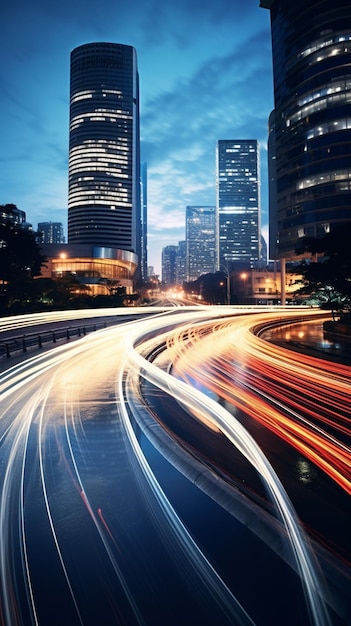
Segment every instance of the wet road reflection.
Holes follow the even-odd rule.
[[[309,323],[305,322],[300,323],[288,324],[281,327],[271,328],[263,333],[262,338],[294,350],[299,350],[303,352],[307,349],[315,356],[321,358],[326,358],[343,363],[347,365],[351,365],[351,341],[342,341],[340,337],[333,336],[325,332],[323,328],[323,322],[314,322]]]

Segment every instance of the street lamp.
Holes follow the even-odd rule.
[[[247,285],[246,280],[248,275],[246,272],[242,272],[240,276],[243,281],[243,304],[245,304],[245,302],[247,294]]]
[[[223,266],[223,265],[220,267],[224,267],[224,272],[226,279],[226,287],[227,305],[230,305],[231,301],[231,297],[230,278],[230,274],[228,268],[228,266]]]

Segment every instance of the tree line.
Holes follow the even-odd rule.
[[[56,279],[42,277],[41,271],[47,260],[42,254],[34,232],[3,219],[0,225],[0,315],[4,315],[52,309],[81,308],[93,306],[123,306],[125,294],[122,287],[114,286],[106,296],[91,296],[87,287],[81,284],[75,275],[68,274]],[[351,323],[351,222],[336,228],[321,238],[304,237],[301,241],[295,253],[303,258],[292,270],[301,276],[301,287],[298,293],[305,298],[313,299],[321,307],[332,311],[333,317],[338,316],[342,321]],[[225,280],[218,274],[201,276],[201,292],[204,299],[213,304],[225,301]],[[199,288],[199,280],[187,285],[189,293],[193,287]]]
[[[303,260],[295,270],[302,276],[300,293],[311,298],[315,298],[316,302],[320,307],[331,311],[334,319],[338,316],[343,322],[351,323],[351,222],[339,226],[322,237],[318,238],[304,237],[296,250],[297,255],[304,255]]]

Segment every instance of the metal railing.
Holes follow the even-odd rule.
[[[0,358],[9,358],[20,353],[24,353],[30,350],[40,349],[52,343],[56,343],[63,340],[68,341],[74,338],[78,338],[86,335],[86,334],[107,326],[105,321],[100,323],[87,324],[76,326],[72,326],[38,331],[15,336],[8,337],[4,339],[0,339]]]

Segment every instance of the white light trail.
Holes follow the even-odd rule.
[[[322,586],[320,577],[306,538],[290,501],[278,477],[255,441],[237,420],[228,412],[216,402],[196,389],[171,376],[145,360],[134,347],[142,343],[146,331],[138,329],[130,332],[126,339],[126,351],[130,365],[139,370],[141,375],[150,382],[167,393],[171,393],[179,402],[195,414],[201,413],[219,429],[251,463],[265,482],[269,490],[284,523],[293,549],[313,621],[318,626],[330,624],[329,616],[323,599],[320,593]],[[200,317],[206,318],[210,317],[208,311],[201,314],[190,315],[193,323],[199,322]],[[163,330],[158,321],[154,320],[152,326],[154,332]],[[150,333],[151,322],[147,327]]]
[[[214,400],[150,362],[143,355],[153,343],[168,343],[169,353],[176,362],[181,355],[172,351],[169,339],[174,336],[174,348],[182,334],[195,346],[198,341],[197,329],[211,334],[213,354],[221,350],[218,340],[223,323],[234,317],[238,320],[252,316],[252,311],[224,307],[160,308],[139,320],[138,315],[145,315],[145,309],[118,309],[115,315],[133,315],[133,321],[125,322],[84,337],[73,343],[56,346],[54,350],[36,355],[0,373],[0,387],[2,412],[0,418],[0,441],[3,465],[0,474],[0,570],[3,614],[6,626],[16,626],[17,620],[16,574],[12,564],[13,510],[18,511],[22,545],[21,550],[23,573],[31,618],[34,624],[41,622],[37,613],[36,590],[32,580],[30,557],[27,548],[25,514],[26,498],[25,476],[29,463],[37,463],[35,474],[40,477],[47,516],[59,561],[79,620],[83,624],[83,615],[66,563],[66,559],[57,530],[48,485],[47,471],[50,458],[45,446],[47,434],[63,427],[66,440],[64,445],[70,489],[75,490],[83,501],[106,553],[124,591],[135,617],[142,623],[142,617],[118,562],[115,550],[117,539],[111,533],[100,508],[94,509],[88,487],[85,483],[78,460],[84,458],[85,425],[80,416],[81,399],[94,410],[95,390],[104,387],[105,380],[110,377],[116,381],[114,403],[128,435],[128,445],[122,432],[120,445],[128,448],[131,464],[137,464],[152,491],[159,521],[174,538],[189,568],[201,577],[202,583],[227,615],[233,614],[240,624],[252,624],[251,618],[222,580],[188,533],[153,474],[135,436],[130,421],[130,409],[135,410],[135,403],[129,394],[140,374],[164,392],[169,393],[191,412],[204,417],[228,439],[250,462],[268,486],[275,504],[287,529],[314,623],[323,626],[329,623],[313,558],[292,506],[277,476],[254,440],[238,421]],[[31,324],[68,320],[66,312],[55,315],[31,317]],[[37,438],[38,456],[28,454],[29,436]],[[14,328],[12,319],[0,321],[0,329]],[[290,318],[295,312],[290,308],[277,313],[282,318]],[[241,330],[232,337],[239,348]],[[30,321],[21,316],[18,328]],[[276,309],[270,313],[264,308],[267,315],[276,318]],[[100,314],[110,316],[113,310],[109,309]],[[72,319],[78,319],[77,312],[72,312]],[[97,311],[91,311],[91,317],[97,317]],[[63,454],[63,441],[58,453]],[[300,315],[309,316],[305,309]]]

